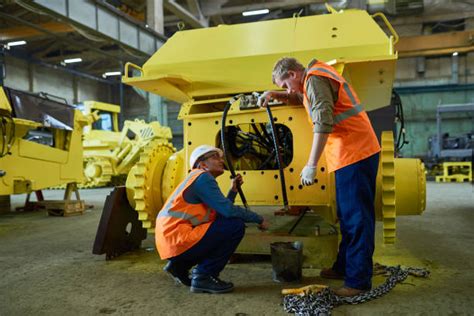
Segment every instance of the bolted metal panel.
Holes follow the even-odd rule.
[[[120,19],[119,24],[119,37],[120,41],[125,43],[135,48],[138,48],[138,37],[137,28],[132,24],[126,21]]]
[[[149,34],[146,33],[139,30],[139,46],[140,50],[145,52],[151,55],[157,50],[154,38]]]
[[[97,29],[96,12],[96,7],[92,2],[84,1],[69,1],[69,17],[77,22],[78,22],[93,29]]]
[[[66,16],[68,13],[67,6],[68,8],[68,2],[63,0],[36,0],[35,2],[49,9]]]
[[[97,10],[98,18],[98,23],[97,30],[102,33],[106,34],[112,38],[118,40],[119,40],[119,21],[115,18],[113,14],[104,9],[100,7],[98,7],[98,12]]]

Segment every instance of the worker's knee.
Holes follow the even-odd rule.
[[[245,224],[243,220],[238,218],[222,218],[220,221],[219,225],[222,231],[223,232],[230,237],[238,237],[242,238],[244,236],[245,232]]]

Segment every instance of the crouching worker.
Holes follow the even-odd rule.
[[[244,182],[239,174],[232,182],[227,198],[221,192],[215,179],[224,173],[224,163],[222,150],[208,145],[203,145],[196,148],[190,156],[190,165],[192,170],[189,174],[178,186],[166,202],[157,217],[155,232],[156,246],[161,258],[170,260],[163,269],[178,282],[190,287],[191,292],[224,293],[233,291],[233,284],[219,279],[219,275],[243,238],[245,230],[245,222],[257,223],[261,229],[266,229],[269,225],[260,215],[233,204],[237,191],[237,186]],[[196,265],[190,277],[189,270]]]

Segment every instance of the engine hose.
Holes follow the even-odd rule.
[[[278,165],[280,176],[280,180],[282,189],[283,203],[285,211],[289,211],[285,179],[284,174],[283,168],[283,164],[280,150],[279,149],[280,147],[278,139],[276,130],[275,128],[273,116],[269,105],[266,108],[270,123],[272,135],[273,137],[273,143],[275,150],[277,163]]]
[[[232,162],[228,149],[227,142],[226,131],[225,133],[226,127],[226,120],[228,112],[230,108],[240,95],[231,98],[226,105],[223,112],[221,123],[221,140],[224,157],[226,163],[231,174],[231,177],[235,179],[236,175]],[[240,197],[246,209],[249,209],[247,202],[240,185],[237,185],[237,189]]]

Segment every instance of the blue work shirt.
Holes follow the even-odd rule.
[[[241,219],[245,222],[252,222],[262,224],[263,218],[258,214],[233,204],[234,203],[237,192],[229,191],[227,198],[223,195],[214,177],[210,173],[206,172],[200,175],[185,191],[183,195],[186,202],[193,204],[203,203],[214,210],[222,216],[228,218],[232,217]]]

